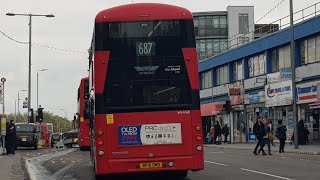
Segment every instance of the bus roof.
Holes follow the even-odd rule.
[[[130,4],[119,6],[104,10],[97,14],[95,22],[122,22],[135,21],[158,20],[163,20],[182,19],[186,19],[190,20],[193,19],[192,13],[188,10],[184,8],[176,6],[164,4],[152,3],[138,3],[134,4]]]

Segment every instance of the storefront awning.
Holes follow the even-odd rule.
[[[223,110],[223,105],[225,104],[219,103],[211,103],[207,104],[203,104],[200,106],[201,110],[201,115],[202,117],[207,116],[211,116],[216,115],[221,111]]]
[[[310,109],[316,109],[320,108],[320,101],[317,101],[317,102],[310,104],[309,105]]]

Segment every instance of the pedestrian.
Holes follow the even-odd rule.
[[[207,142],[207,144],[210,144],[212,142],[212,138],[210,132],[208,132],[206,136]]]
[[[15,125],[14,120],[10,120],[9,128],[8,143],[9,153],[7,154],[11,154],[15,155],[16,143],[16,138],[17,140],[16,133],[16,129]]]
[[[274,142],[273,133],[274,129],[273,128],[273,124],[272,120],[269,120],[269,128],[270,130],[269,135],[269,139],[272,146],[275,146]]]
[[[10,154],[10,149],[8,145],[8,138],[10,131],[10,129],[9,124],[10,126],[9,122],[6,122],[6,130],[5,143],[6,153],[7,155]]]
[[[218,145],[221,144],[221,130],[222,132],[221,127],[218,121],[216,121],[216,125],[214,127],[215,131],[214,132],[214,143]]]
[[[283,125],[283,122],[280,118],[278,121],[278,126],[275,133],[276,138],[278,138],[280,142],[279,153],[284,153],[284,150],[286,138],[286,133],[287,129],[286,126]]]
[[[266,134],[263,120],[260,116],[257,121],[254,125],[253,129],[253,133],[254,133],[258,141],[256,146],[253,152],[253,154],[258,155],[261,151],[262,153],[262,155],[267,155],[264,150],[265,149],[263,149],[265,145],[264,142],[263,138],[265,135]],[[257,149],[259,148],[259,150]],[[257,151],[258,150],[258,153]]]
[[[263,122],[265,131],[265,135],[263,137],[264,144],[266,144],[268,148],[268,155],[272,155],[271,152],[271,143],[269,133],[270,135],[271,130],[270,125],[270,121],[268,119],[264,118]]]
[[[303,119],[301,119],[298,124],[297,126],[298,134],[298,144],[301,145],[305,145],[306,143],[305,128]]]
[[[228,141],[228,137],[230,133],[229,134],[229,129],[227,124],[226,123],[222,129],[222,133],[224,134],[224,143],[226,144]]]
[[[214,141],[214,137],[215,131],[214,127],[211,127],[209,134],[210,133],[211,138],[209,143],[212,144]]]

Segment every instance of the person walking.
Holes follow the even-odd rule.
[[[266,144],[268,148],[268,155],[272,155],[271,152],[271,140],[269,140],[273,137],[270,137],[271,131],[270,122],[269,120],[265,118],[263,121],[264,121],[265,135],[263,137],[264,144]]]
[[[268,125],[270,130],[269,135],[269,139],[272,146],[275,146],[274,142],[273,133],[274,131],[273,124],[272,120],[269,120],[269,125]]]
[[[224,143],[226,144],[228,141],[228,137],[230,133],[229,134],[229,129],[227,124],[226,123],[222,129],[222,133],[224,134]]]
[[[222,132],[221,127],[218,121],[216,121],[216,125],[214,127],[215,131],[214,132],[214,143],[218,145],[219,144],[221,144],[221,130]]]
[[[284,153],[284,150],[286,138],[286,133],[287,129],[286,126],[283,125],[283,122],[280,118],[278,121],[278,126],[275,133],[276,138],[278,138],[280,142],[279,151],[279,153]]]
[[[264,150],[265,149],[263,149],[265,145],[264,142],[263,138],[266,134],[265,127],[263,120],[260,116],[255,124],[254,123],[253,131],[258,141],[256,146],[253,152],[253,154],[257,155],[261,153],[259,152],[262,152],[262,155],[267,155]],[[259,150],[257,149],[259,148]],[[258,153],[257,151],[258,150]]]
[[[207,144],[211,144],[212,142],[212,138],[210,132],[208,132],[206,136],[207,143],[206,141]]]
[[[10,149],[8,143],[8,138],[10,131],[10,126],[9,128],[10,124],[8,121],[6,124],[6,130],[5,143],[6,153],[7,155],[11,154],[10,151]]]
[[[15,125],[14,120],[10,120],[9,128],[8,143],[9,153],[7,154],[11,154],[15,155],[16,143],[16,138],[17,140],[16,133],[16,129]]]
[[[215,131],[214,127],[211,127],[209,134],[210,133],[211,138],[209,143],[212,144],[214,141],[214,137]]]

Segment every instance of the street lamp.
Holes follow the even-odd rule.
[[[43,15],[37,14],[20,14],[10,13],[6,13],[7,16],[29,16],[29,66],[28,83],[28,122],[30,122],[30,118],[31,100],[31,39],[32,21],[32,17],[34,16],[51,17],[56,17],[52,14]]]
[[[22,90],[18,91],[18,100],[17,98],[18,102],[18,112],[17,121],[19,121],[20,110],[19,105],[21,99],[20,98],[19,93],[21,92],[25,92],[28,90]],[[28,100],[29,102],[29,99]]]
[[[39,74],[38,76],[39,72],[47,71],[49,69],[40,69],[42,70],[38,70],[37,73],[37,108],[39,108],[39,102],[38,104],[39,100],[39,96],[38,89],[39,91],[38,86],[38,78]]]

